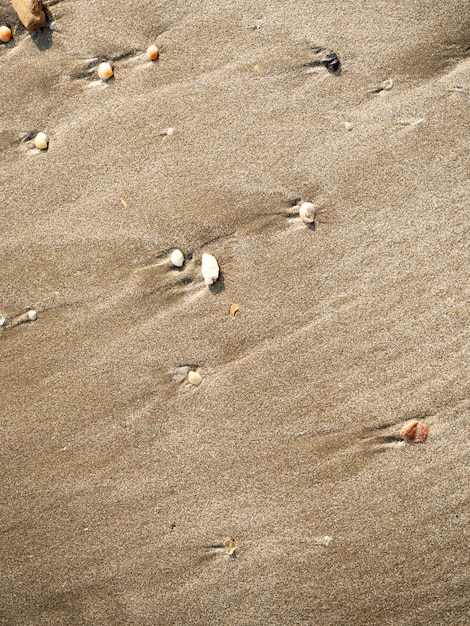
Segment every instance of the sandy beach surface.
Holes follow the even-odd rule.
[[[0,190],[0,312],[7,322],[0,330],[0,624],[9,626],[118,625],[468,625],[470,337],[469,242],[470,1],[466,0],[262,1],[55,0],[45,4],[56,29],[30,34],[22,27],[8,0],[0,0],[0,21],[14,30],[13,40],[0,45]],[[421,444],[400,441],[400,427],[412,418],[430,425],[429,437]],[[213,254],[220,264],[221,278],[208,289],[200,272],[203,253]],[[301,223],[296,206],[307,200],[318,208],[314,228]],[[97,79],[97,63],[107,60],[115,73],[108,83]],[[170,266],[169,254],[178,247],[187,259],[181,270]],[[37,151],[33,139],[39,130],[49,136],[49,149]],[[330,50],[341,60],[337,72],[320,62]],[[235,538],[235,559],[218,546],[227,537]],[[15,325],[16,316],[36,309],[37,320]],[[197,370],[203,379],[199,387],[187,383],[188,370]],[[159,47],[159,61],[151,62],[145,52],[151,43]]]

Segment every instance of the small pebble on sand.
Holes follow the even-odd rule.
[[[111,78],[114,74],[113,70],[110,64],[106,62],[102,62],[98,67],[98,75],[101,80],[105,81]]]
[[[12,32],[10,28],[4,25],[0,26],[0,41],[4,43],[5,43],[9,42],[12,37]]]
[[[187,380],[190,384],[194,386],[198,386],[202,381],[202,377],[201,376],[197,371],[191,370],[190,370],[187,375]]]
[[[48,136],[44,133],[43,132],[39,132],[36,136],[34,141],[36,148],[41,149],[39,150],[44,150],[48,149],[49,144],[49,140]]]
[[[159,53],[158,48],[154,45],[152,45],[148,47],[147,52],[147,56],[150,60],[154,61],[158,60],[159,56]]]
[[[172,264],[176,267],[182,267],[184,263],[184,256],[182,252],[178,249],[174,249],[170,256],[170,260]]]

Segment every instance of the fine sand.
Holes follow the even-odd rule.
[[[470,395],[469,191],[470,5],[469,0],[300,0],[50,1],[47,9],[57,28],[31,35],[22,28],[8,0],[0,0],[0,21],[15,30],[14,40],[0,46],[0,181],[1,185],[0,310],[7,322],[0,332],[1,403],[0,490],[0,624],[9,626],[78,625],[462,625],[468,623],[468,451]],[[399,427],[412,417],[428,423],[431,432],[422,444],[400,442]],[[201,254],[215,254],[222,270],[219,282],[207,289],[201,275]],[[299,199],[318,206],[315,228],[308,228],[295,215]],[[98,61],[110,60],[116,75],[108,84],[96,79]],[[336,74],[317,61],[333,50],[342,62]],[[171,268],[168,254],[179,247],[187,257],[183,269]],[[33,137],[40,130],[51,138],[48,151],[35,150]],[[33,307],[38,319],[13,327],[14,318]],[[236,559],[213,546],[234,537]],[[154,64],[144,54],[150,43],[159,46],[160,59]],[[189,368],[203,376],[199,387],[186,383]],[[228,312],[234,302],[241,307],[234,318]],[[379,87],[393,78],[391,91]],[[316,540],[331,536],[328,547]]]

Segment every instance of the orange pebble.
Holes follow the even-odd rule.
[[[9,42],[13,35],[11,29],[6,26],[0,26],[0,41],[4,43],[5,43]]]
[[[158,49],[154,44],[147,49],[147,55],[150,60],[155,61],[159,58],[159,53]]]
[[[421,442],[425,440],[429,431],[429,426],[417,420],[412,420],[403,426],[400,431],[400,438],[408,441],[412,441],[416,443]]]

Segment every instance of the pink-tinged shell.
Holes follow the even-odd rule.
[[[310,224],[314,222],[316,213],[315,207],[312,203],[308,202],[303,202],[299,208],[299,216],[302,221],[307,224]]]
[[[417,420],[412,420],[403,426],[400,431],[400,438],[407,441],[411,441],[416,443],[423,442],[426,438],[429,431],[429,426],[426,424]]]

